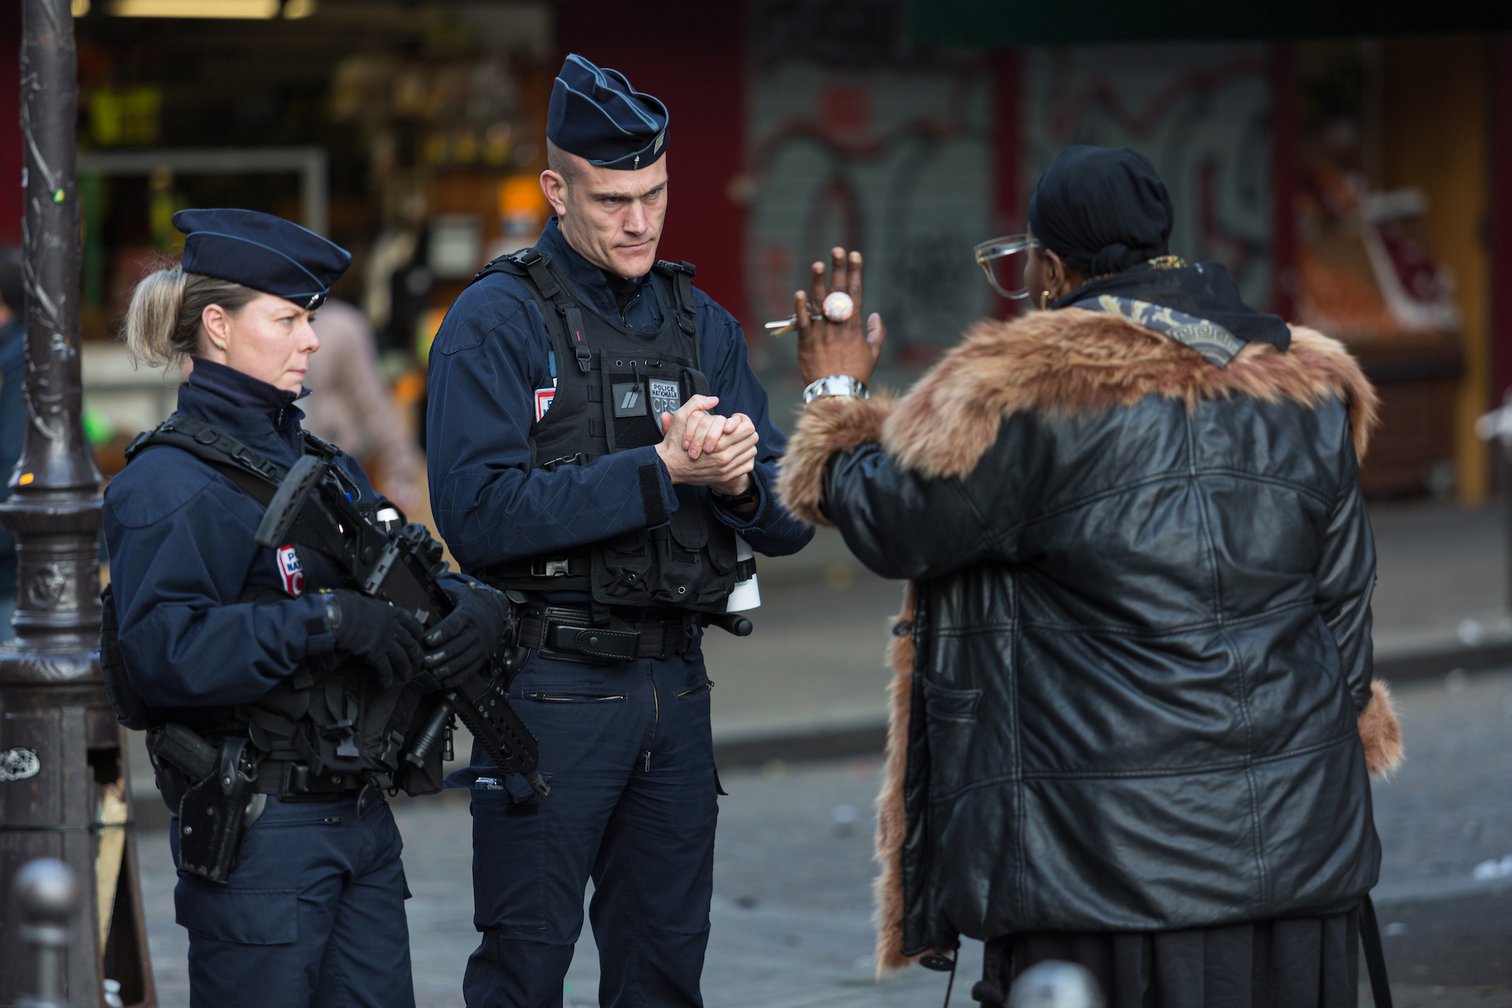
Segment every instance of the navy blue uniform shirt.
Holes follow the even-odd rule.
[[[551,471],[530,468],[529,432],[536,421],[536,391],[552,389],[549,354],[553,346],[538,303],[524,280],[505,274],[493,274],[469,286],[452,305],[439,330],[429,358],[427,438],[432,509],[439,530],[462,570],[477,570],[519,558],[557,552],[651,526],[651,515],[669,514],[679,505],[669,476],[652,446],[615,452],[582,465],[565,465]],[[776,556],[795,552],[809,541],[814,530],[788,513],[775,499],[775,468],[787,441],[770,419],[766,392],[749,365],[743,333],[737,321],[704,293],[695,289],[701,368],[719,402],[715,414],[746,413],[759,431],[758,457],[752,474],[760,501],[756,511],[746,516],[718,506],[714,512],[760,553]],[[588,304],[604,317],[650,335],[660,330],[663,315],[647,276],[622,311],[604,273],[571,249],[553,218],[536,244]],[[657,503],[644,500],[638,472],[649,466],[659,475]]]
[[[320,602],[309,592],[297,597],[287,594],[277,553],[253,542],[264,508],[224,474],[184,450],[163,446],[145,449],[111,481],[104,496],[103,521],[109,552],[111,581],[119,615],[119,640],[132,684],[150,707],[238,704],[256,701],[307,659],[333,652],[334,642]],[[259,454],[286,467],[298,460],[302,451],[296,395],[219,364],[196,358],[190,377],[179,389],[178,412],[217,426]],[[377,496],[356,461],[342,454],[335,459],[363,495]],[[257,602],[241,601],[248,589],[263,589]]]

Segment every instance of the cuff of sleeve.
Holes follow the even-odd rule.
[[[738,530],[750,529],[762,525],[770,511],[772,496],[768,473],[758,466],[751,473],[752,486],[749,492],[754,496],[755,506],[750,512],[741,512],[725,505],[711,492],[716,504],[715,513],[723,524]]]
[[[306,632],[305,657],[314,657],[331,653],[335,651],[335,634],[327,613],[327,600],[321,593],[311,593],[292,601],[297,608]]]
[[[655,446],[635,450],[633,454],[637,455],[637,482],[648,527],[655,527],[666,523],[677,506],[675,491],[665,467],[657,456]]]
[[[816,400],[805,409],[789,442],[781,463],[777,489],[783,505],[796,516],[812,524],[833,526],[822,510],[824,477],[828,460],[834,453],[850,451],[867,442],[880,442],[883,424],[892,409],[893,401],[885,396],[865,400],[833,397]]]

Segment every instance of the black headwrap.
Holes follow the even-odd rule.
[[[1247,342],[1262,341],[1285,351],[1291,332],[1280,317],[1258,311],[1245,304],[1224,267],[1210,262],[1190,265],[1168,254],[1172,212],[1167,189],[1148,159],[1129,149],[1073,145],[1055,156],[1030,198],[1028,224],[1037,240],[1089,277],[1082,285],[1058,298],[1050,308],[1076,307],[1116,314],[1192,347],[1217,366],[1224,368]]]
[[[1072,145],[1061,151],[1047,167],[1029,200],[1028,227],[1043,246],[1059,254],[1068,264],[1090,276],[1112,273],[1167,253],[1173,213],[1166,188],[1150,161],[1130,149]]]

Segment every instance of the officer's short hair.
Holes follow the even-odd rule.
[[[566,182],[570,184],[575,181],[579,173],[578,168],[571,155],[549,140],[546,145],[547,163],[548,168],[560,176]]]

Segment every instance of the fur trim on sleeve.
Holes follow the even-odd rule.
[[[906,769],[911,701],[911,683],[915,652],[912,635],[893,636],[889,648],[889,662],[894,674],[889,686],[889,717],[883,778],[876,802],[877,817],[874,858],[880,872],[873,881],[876,973],[879,979],[916,961],[920,957],[901,954],[903,935],[902,847],[905,839],[906,825],[903,791]],[[895,622],[910,622],[914,612],[914,588],[911,582],[905,592],[902,609]]]
[[[893,405],[891,397],[881,396],[868,399],[824,398],[809,404],[803,412],[789,442],[779,468],[778,493],[785,507],[798,517],[813,524],[827,526],[834,525],[821,511],[825,468],[830,456],[838,452],[847,452],[866,442],[877,442],[884,422]]]
[[[1358,731],[1364,748],[1367,768],[1372,775],[1385,778],[1398,769],[1404,758],[1401,732],[1394,703],[1388,686],[1383,680],[1375,679],[1371,683],[1372,694],[1364,710],[1358,717]]]

